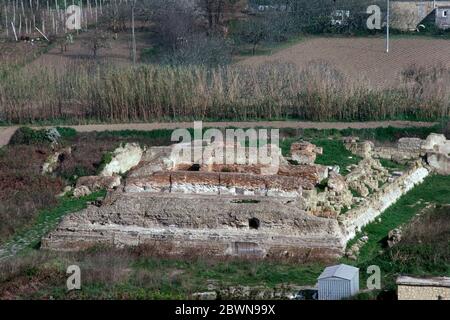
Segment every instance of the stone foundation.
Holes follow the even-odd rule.
[[[341,233],[337,220],[314,217],[297,208],[295,203],[262,197],[218,197],[165,194],[138,194],[121,195],[108,200],[113,203],[99,207],[93,206],[64,218],[58,228],[42,240],[42,248],[57,250],[79,250],[99,243],[116,246],[132,246],[162,241],[173,244],[172,253],[178,253],[200,246],[210,254],[219,255],[252,255],[264,257],[283,253],[287,256],[294,256],[303,254],[310,249],[324,256],[340,256],[344,245],[341,240]]]
[[[371,197],[366,200],[358,207],[338,217],[343,231],[343,241],[347,242],[353,238],[364,226],[371,222],[393,204],[402,196],[418,184],[422,183],[425,178],[429,175],[429,171],[418,162],[415,166],[406,172],[391,183],[384,186],[376,193]]]
[[[172,151],[175,146],[150,148],[143,153],[139,162],[115,190],[110,190],[102,205],[92,205],[82,211],[66,216],[57,228],[42,240],[42,248],[54,250],[78,250],[101,244],[121,247],[154,244],[165,248],[166,254],[178,254],[193,251],[207,255],[228,255],[264,257],[295,257],[334,258],[343,254],[347,242],[366,225],[374,220],[403,195],[425,179],[429,172],[419,160],[406,172],[393,176],[371,155],[378,153],[369,142],[359,146],[357,141],[351,140],[352,149],[365,157],[358,165],[354,165],[347,176],[340,175],[338,167],[328,167],[311,163],[298,165],[290,164],[275,148],[272,155],[279,158],[280,165],[273,175],[264,174],[264,166],[256,164],[216,164],[210,161],[195,163],[182,162]],[[401,140],[397,152],[415,153],[420,144],[420,153],[431,148],[441,156],[447,145],[441,136],[433,136],[425,141]],[[300,143],[293,146],[292,152],[307,162],[323,151],[309,143]],[[79,185],[99,183],[94,177],[80,179]],[[355,197],[351,191],[356,191],[361,194]]]
[[[450,278],[446,277],[434,278],[417,278],[402,276],[397,279],[398,290],[397,291],[399,301],[400,300],[450,300]]]

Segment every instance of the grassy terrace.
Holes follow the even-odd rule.
[[[381,267],[384,283],[387,288],[393,288],[396,275],[400,273],[415,275],[433,275],[450,276],[450,260],[446,260],[444,264],[440,264],[442,261],[431,259],[430,247],[422,246],[418,243],[414,246],[416,260],[412,261],[404,261],[395,258],[404,249],[403,247],[384,250],[384,241],[389,231],[399,226],[407,224],[415,215],[428,205],[433,203],[440,205],[450,204],[450,177],[446,176],[432,175],[426,179],[424,183],[420,185],[408,193],[381,215],[381,222],[374,222],[365,227],[361,232],[369,236],[369,240],[366,245],[362,247],[356,265],[364,270],[368,265],[377,265]],[[449,237],[445,240],[440,239],[434,244],[439,246],[439,241],[448,241]],[[358,237],[358,236],[348,244],[351,246]],[[354,262],[343,260],[345,263],[355,264]]]
[[[86,208],[88,202],[93,201],[100,197],[104,197],[106,194],[105,190],[100,192],[97,192],[85,197],[78,198],[64,197],[59,200],[56,207],[43,210],[38,214],[34,222],[15,233],[15,235],[0,246],[0,259],[4,256],[11,254],[23,254],[32,249],[38,248],[42,237],[46,235],[50,231],[55,228],[60,221],[60,219],[69,213],[76,212]]]

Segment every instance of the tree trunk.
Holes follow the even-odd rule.
[[[132,51],[133,63],[135,66],[136,62],[136,47],[135,28],[135,12],[136,0],[133,0],[132,7]]]

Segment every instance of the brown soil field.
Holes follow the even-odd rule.
[[[285,63],[292,63],[302,68],[315,61],[326,62],[342,72],[347,78],[357,81],[367,81],[371,87],[384,88],[398,84],[401,71],[412,64],[420,66],[442,65],[450,68],[450,41],[446,40],[427,38],[395,38],[391,40],[391,49],[389,53],[385,53],[385,40],[381,38],[308,38],[298,44],[267,56],[254,56],[239,62],[245,65],[256,65],[280,62]]]
[[[37,56],[48,47],[48,42],[44,41],[33,42],[35,43],[17,42],[12,42],[8,41],[4,42],[0,42],[0,64],[21,64],[26,63],[33,60]]]
[[[83,41],[89,37],[95,30],[91,30],[74,36],[74,43],[68,46],[66,52],[61,52],[60,46],[55,44],[53,48],[46,53],[41,55],[31,63],[29,67],[38,67],[51,67],[60,70],[69,64],[81,62],[84,60],[92,58],[92,54],[87,47],[83,45]],[[100,49],[98,53],[98,60],[116,65],[132,65],[131,48],[131,36],[127,33],[119,33],[116,41],[112,36],[108,41],[109,47]],[[139,59],[141,50],[149,46],[146,38],[147,34],[145,33],[137,32],[136,35],[137,57]]]

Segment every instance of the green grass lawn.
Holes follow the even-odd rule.
[[[450,176],[431,175],[423,183],[406,194],[380,216],[382,222],[373,222],[362,229],[362,234],[367,234],[369,238],[368,242],[361,248],[360,253],[356,262],[343,258],[342,262],[356,265],[364,271],[370,264],[379,265],[382,271],[384,284],[391,290],[394,286],[395,277],[402,271],[407,271],[402,266],[397,263],[392,262],[390,252],[383,249],[383,242],[389,231],[399,226],[407,224],[412,218],[426,206],[431,203],[440,204],[450,204]],[[414,275],[423,275],[424,265],[417,264],[415,268],[408,269],[409,274]],[[357,235],[347,246],[351,246],[361,235]],[[450,276],[450,261],[447,269],[449,273],[440,275],[446,276]],[[433,273],[431,269],[426,269],[429,275]],[[366,274],[362,271],[361,275]]]
[[[352,164],[358,164],[362,158],[353,154],[346,149],[342,141],[333,139],[314,138],[309,141],[319,147],[323,147],[323,154],[317,156],[315,163],[323,165],[334,166],[336,165],[340,167],[343,174],[348,173],[345,168]],[[290,155],[290,148],[292,144],[298,140],[298,138],[285,138],[280,141],[280,147],[284,156]]]
[[[122,267],[129,269],[129,274],[125,278],[109,282],[104,279],[92,279],[84,283],[81,291],[67,293],[64,284],[44,289],[34,293],[31,297],[38,298],[44,296],[51,296],[57,299],[75,298],[82,299],[186,299],[193,293],[207,291],[207,285],[213,283],[216,287],[225,288],[232,286],[262,286],[270,288],[283,284],[306,285],[315,285],[318,275],[322,272],[324,265],[319,263],[311,264],[299,264],[264,261],[231,260],[227,261],[218,261],[202,259],[186,260],[147,257],[145,258],[129,259],[128,264]],[[86,270],[81,262],[81,268]],[[87,259],[86,263],[90,263]]]
[[[60,221],[66,214],[79,211],[86,208],[88,202],[93,201],[100,197],[104,197],[106,195],[106,191],[99,191],[88,196],[79,198],[67,197],[61,197],[56,207],[50,209],[42,210],[38,215],[34,223],[29,227],[27,227],[17,233],[10,239],[5,242],[0,248],[1,249],[5,250],[4,254],[8,254],[13,251],[17,254],[23,254],[32,249],[38,247],[42,237],[46,235],[50,231],[55,228]]]

